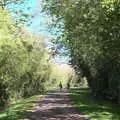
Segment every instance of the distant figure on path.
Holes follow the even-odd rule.
[[[60,92],[62,89],[62,84],[60,80],[59,88],[60,86]]]
[[[68,81],[67,86],[68,91],[70,88],[70,83]]]

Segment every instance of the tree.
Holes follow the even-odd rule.
[[[35,94],[39,92],[43,92],[45,88],[45,84],[47,80],[49,80],[50,69],[50,65],[48,62],[48,55],[44,47],[44,40],[42,37],[34,35],[21,27],[18,29],[16,25],[15,26],[13,20],[11,17],[9,13],[5,10],[0,10],[0,34],[1,32],[0,41],[0,94],[0,103],[2,104],[6,104],[8,100],[21,98],[22,97],[27,97]]]
[[[120,35],[119,37],[120,32],[119,28],[120,24],[120,12],[119,14],[120,8],[120,4],[118,0],[114,0],[108,1],[104,0],[100,1],[88,0],[67,1],[63,0],[59,1],[55,0],[56,1],[47,0],[47,3],[45,0],[45,5],[44,9],[48,11],[47,13],[51,15],[56,17],[56,19],[62,18],[62,21],[55,21],[59,22],[63,22],[64,24],[64,36],[65,36],[62,41],[64,45],[68,48],[71,53],[70,58],[71,56],[71,62],[74,67],[76,65],[75,70],[81,72],[83,76],[87,77],[87,80],[90,87],[93,92],[94,95],[103,96],[108,99],[117,99],[119,92],[118,94],[119,80],[120,76],[118,74],[120,69],[119,58],[119,52],[120,41],[119,43]]]
[[[24,0],[0,0],[0,5],[2,9],[6,9],[7,6],[14,3],[14,4],[18,4],[19,3],[20,4],[24,2]]]

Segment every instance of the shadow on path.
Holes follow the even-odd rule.
[[[80,114],[74,109],[70,103],[68,96],[69,92],[68,94],[67,91],[60,91],[62,92],[56,91],[52,91],[48,93],[42,100],[37,102],[37,104],[34,109],[30,112],[27,113],[27,116],[29,116],[25,119],[23,120],[88,120],[88,119],[84,117],[84,116]]]

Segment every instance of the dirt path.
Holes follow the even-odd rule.
[[[68,94],[67,91],[60,91],[62,92],[56,91],[52,91],[54,92],[50,92],[42,99],[44,100],[39,101],[36,106],[30,114],[29,112],[29,118],[23,120],[89,120],[84,117],[84,116],[80,114],[74,109],[70,103],[68,96],[69,92]]]

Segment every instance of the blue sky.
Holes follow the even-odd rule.
[[[46,14],[41,11],[42,10],[41,6],[42,8],[42,4],[41,0],[25,0],[28,2],[26,2],[22,5],[12,5],[8,6],[8,7],[12,14],[13,12],[11,11],[13,10],[18,11],[23,10],[25,14],[26,13],[32,15],[33,17],[28,20],[28,22],[32,21],[31,22],[29,26],[23,26],[25,27],[34,34],[39,34],[37,35],[45,36],[47,38],[51,38],[49,39],[56,38],[56,36],[50,33],[52,32],[49,32],[48,27],[49,23],[50,25],[51,19],[51,18],[46,15],[48,14]],[[67,63],[69,59],[69,58],[67,55],[66,57],[61,55],[57,55],[53,60],[53,62],[58,63]],[[59,31],[57,30],[59,29],[52,29],[52,31],[53,33],[57,31],[55,30]],[[63,49],[60,50],[61,53],[66,51]],[[16,17],[13,13],[14,19],[15,18],[17,17],[17,15]],[[59,34],[61,33],[57,32]]]
[[[47,18],[46,14],[40,11],[42,10],[41,7],[42,3],[40,1],[42,0],[25,0],[27,1],[23,4],[13,5],[9,5],[8,7],[12,14],[12,11],[18,11],[22,10],[24,13],[29,14],[33,16],[34,17],[29,20],[33,22],[28,26],[27,27],[32,33],[39,34],[46,36],[52,36],[48,30],[47,28],[48,26],[49,21],[50,23],[50,18]],[[14,14],[12,15],[15,17],[16,17]]]

